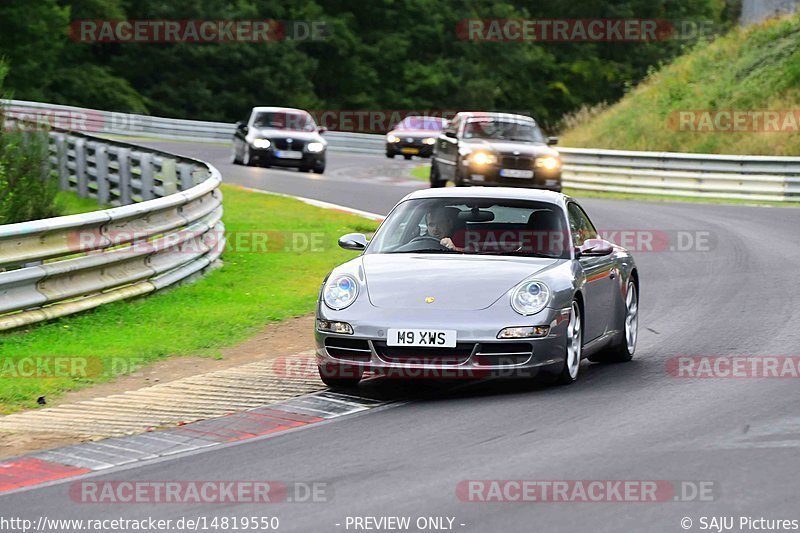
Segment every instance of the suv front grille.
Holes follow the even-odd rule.
[[[501,164],[502,168],[510,169],[531,170],[534,168],[533,162],[533,158],[525,156],[506,156],[501,156]]]
[[[274,139],[272,143],[274,147],[279,150],[286,150],[303,151],[305,147],[306,142],[302,140],[293,139],[293,143],[289,144],[286,139]]]

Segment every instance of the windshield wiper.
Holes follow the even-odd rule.
[[[386,253],[394,254],[403,253],[462,253],[464,252],[459,252],[455,250],[445,249],[424,249],[420,250],[397,250],[389,252],[383,252]]]
[[[478,255],[511,255],[518,256],[535,257],[553,259],[557,259],[558,257],[542,253],[537,252],[533,252],[514,250],[504,251],[491,252],[485,251],[469,252],[467,253]]]

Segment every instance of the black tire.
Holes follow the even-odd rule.
[[[326,166],[324,162],[322,163],[317,165],[313,168],[313,172],[320,174],[323,174],[325,170]]]
[[[464,187],[469,186],[464,182],[463,177],[462,177],[460,172],[456,169],[455,175],[454,184],[457,187]]]
[[[333,389],[351,389],[357,387],[363,376],[363,368],[348,365],[327,365],[325,368],[318,366],[320,378],[324,384]]]
[[[589,361],[600,363],[622,363],[631,361],[635,353],[636,345],[638,338],[638,291],[634,282],[631,278],[627,284],[623,330],[622,334],[615,338],[612,344],[600,352],[589,357]],[[631,319],[631,302],[633,305],[633,315]],[[632,338],[628,336],[632,330]]]
[[[249,145],[245,145],[245,149],[241,160],[242,162],[241,164],[245,166],[255,166],[255,161],[252,157],[250,153],[250,149]]]
[[[412,159],[412,155],[405,155],[403,156],[405,160],[410,160]]]
[[[431,168],[429,176],[430,186],[432,188],[438,188],[446,186],[446,180],[442,180],[438,167],[435,161],[432,161]]]
[[[231,163],[237,165],[241,165],[242,163],[241,158],[237,155],[236,145],[235,141],[232,145],[231,155],[230,159]]]
[[[387,152],[386,155],[386,157],[392,159],[394,158],[396,154],[395,153],[391,153]]]
[[[555,379],[555,383],[559,385],[568,385],[574,383],[578,378],[583,346],[583,324],[581,308],[576,299],[573,301],[567,328],[565,351],[565,360],[560,372]],[[575,330],[576,325],[574,321],[577,321],[577,333]]]

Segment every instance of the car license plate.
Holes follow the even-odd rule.
[[[387,335],[387,346],[435,347],[444,347],[451,348],[456,347],[456,336],[457,332],[454,330],[431,330],[409,329],[389,329]]]
[[[404,154],[417,154],[419,153],[419,149],[415,148],[402,148],[401,151]]]
[[[509,169],[500,169],[500,176],[504,177],[517,178],[532,178],[535,173],[531,170]]]
[[[275,156],[279,158],[288,159],[302,159],[302,152],[298,151],[293,151],[287,150],[283,151],[279,150],[275,152]]]

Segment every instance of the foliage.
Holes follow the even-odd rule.
[[[145,111],[157,115],[213,120],[236,121],[253,105],[280,105],[320,109],[482,109],[526,111],[552,126],[564,112],[617,99],[646,76],[649,67],[674,58],[683,49],[685,41],[667,40],[649,43],[525,42],[477,42],[458,39],[456,28],[460,22],[470,18],[605,19],[644,18],[711,21],[715,27],[726,27],[736,15],[723,0],[553,0],[535,5],[528,0],[375,0],[367,2],[351,0],[209,0],[204,2],[147,0],[5,0],[0,9],[5,31],[0,35],[0,54],[6,55],[13,71],[8,83],[16,97],[121,111]],[[191,19],[236,20],[272,19],[326,22],[329,37],[320,41],[284,40],[268,43],[170,44],[117,43],[81,43],[68,38],[69,22],[86,19]]]
[[[3,110],[0,106],[0,224],[5,224],[55,216],[59,213],[55,201],[58,190],[57,181],[51,178],[49,170],[46,165],[48,153],[47,138],[45,133],[16,131],[5,124]],[[6,69],[0,62],[0,89]]]
[[[657,72],[618,103],[583,123],[577,123],[563,135],[563,144],[567,146],[599,147],[620,149],[773,155],[795,155],[800,153],[800,137],[797,133],[800,102],[800,15],[793,17],[773,20],[744,29],[738,29],[712,43],[698,46],[690,53]],[[794,113],[797,122],[788,122],[782,131],[725,131],[727,122],[720,122],[721,127],[699,127],[703,116],[713,117],[717,111],[759,112],[766,110],[785,112],[784,118]],[[690,126],[681,126],[679,119],[681,111],[690,113],[696,128],[705,131],[690,131]]]

